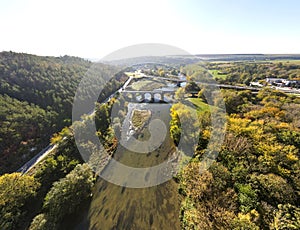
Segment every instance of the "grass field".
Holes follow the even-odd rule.
[[[164,87],[167,85],[164,83],[151,80],[139,80],[141,81],[132,82],[134,83],[130,84],[128,88],[132,88],[130,89],[138,91],[147,90],[153,90],[159,88]]]
[[[227,75],[225,74],[219,74],[219,70],[209,70],[209,72],[214,78],[218,78],[225,79]]]
[[[189,98],[188,101],[189,101],[194,105],[195,105],[196,108],[198,113],[201,113],[206,111],[210,111],[210,106],[202,101],[202,99],[198,98]]]
[[[260,60],[248,62],[244,62],[247,63],[261,63],[259,64],[266,63],[280,63],[280,62],[284,64],[300,64],[300,60],[286,59],[280,59],[276,60]]]
[[[286,64],[286,63],[293,64],[300,64],[300,60],[272,60],[269,62],[274,63],[281,63],[279,62]]]

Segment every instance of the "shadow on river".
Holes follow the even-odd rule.
[[[84,220],[74,229],[91,229],[95,230],[102,229],[129,229],[131,230],[136,229],[140,230],[147,229],[160,229],[169,230],[180,229],[179,216],[179,201],[177,189],[177,185],[174,180],[170,180],[162,184],[146,188],[129,188],[116,185],[99,178],[93,190],[93,196],[90,204],[87,204]],[[136,108],[142,106],[144,109],[151,110],[152,115],[151,119],[160,119],[166,124],[167,134],[165,139],[161,141],[160,147],[150,153],[136,153],[125,148],[120,145],[114,155],[114,159],[127,166],[138,168],[142,168],[154,166],[166,161],[175,152],[175,147],[169,135],[170,108],[170,104],[132,104],[130,108]],[[140,133],[135,135],[139,141],[145,141],[149,140],[150,135],[147,125]],[[149,172],[142,176],[147,179]]]

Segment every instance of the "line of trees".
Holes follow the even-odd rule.
[[[294,80],[299,80],[300,78],[299,64],[294,63],[292,62],[271,62],[251,63],[247,62],[231,63],[211,63],[207,64],[207,68],[215,70],[226,75],[225,79],[220,77],[217,80],[221,83],[231,84],[235,84],[239,83],[248,85],[252,81],[257,81],[264,80],[267,78],[278,78]]]

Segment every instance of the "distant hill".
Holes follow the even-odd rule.
[[[278,60],[300,60],[300,54],[197,54],[195,56],[203,60],[210,61],[259,61]]]
[[[107,61],[106,62],[111,64],[120,65],[136,65],[146,63],[165,64],[177,66],[186,65],[196,63],[202,61],[225,61],[223,62],[230,61],[261,61],[284,60],[300,60],[300,54],[197,54],[193,55],[181,55],[159,56],[151,56],[137,57],[117,60]]]
[[[91,62],[85,60],[80,58],[67,56],[59,57],[43,57],[21,53],[3,52],[0,55],[0,93],[5,94],[16,99],[33,103],[44,109],[50,109],[57,112],[62,116],[69,117],[74,92],[81,78],[90,66]]]

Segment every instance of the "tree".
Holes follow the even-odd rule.
[[[278,209],[276,213],[274,218],[274,222],[272,224],[272,229],[279,230],[295,230],[300,229],[300,208],[298,207],[296,207],[290,204],[280,204],[279,206],[278,204]]]
[[[160,77],[164,77],[165,75],[165,71],[161,68],[159,69],[158,70],[158,74]]]
[[[179,88],[175,93],[175,99],[178,100],[182,100],[183,99],[185,94],[185,90],[183,88]]]
[[[64,178],[53,184],[53,186],[47,194],[45,198],[43,206],[44,214],[43,216],[36,216],[34,220],[31,225],[31,229],[35,229],[34,226],[39,226],[39,222],[43,225],[45,229],[51,229],[51,225],[56,227],[59,226],[60,222],[65,216],[74,212],[79,208],[81,203],[88,198],[91,194],[91,189],[94,183],[95,178],[90,168],[87,164],[81,164],[83,165],[78,165]]]
[[[46,215],[44,214],[38,214],[33,220],[29,228],[29,230],[51,230],[56,228],[57,227],[55,223],[50,223],[48,220]]]
[[[5,174],[0,177],[0,229],[17,229],[24,226],[22,226],[23,219],[26,214],[27,207],[29,203],[35,196],[38,189],[40,185],[34,177],[17,173],[10,174]]]
[[[187,92],[192,92],[196,91],[196,92],[200,91],[200,87],[193,81],[192,81],[188,83],[185,88],[185,92],[189,93]]]
[[[238,214],[238,216],[237,217],[233,219],[230,229],[235,230],[259,230],[260,228],[254,223],[253,222],[252,218],[251,213],[247,213],[249,214]]]
[[[269,203],[274,205],[282,203],[294,203],[295,201],[295,194],[293,189],[289,183],[283,178],[277,175],[271,173],[266,175],[262,174],[261,174],[257,176],[253,176],[252,180],[253,180],[260,192],[261,199],[266,201]]]
[[[249,100],[251,100],[251,92],[249,91],[242,91],[237,93],[236,91],[230,90],[222,90],[222,98],[217,98],[215,99],[215,104],[218,105],[218,103],[216,100],[224,100],[225,106],[226,106],[226,110],[229,114],[241,112],[241,109],[246,106],[249,106]]]
[[[180,122],[177,111],[173,108],[175,107],[171,107],[171,112],[170,129],[170,135],[176,145],[178,146],[180,140],[181,132],[181,127]]]
[[[229,188],[231,179],[228,170],[218,163],[213,164],[209,171],[205,171],[200,174],[199,171],[202,163],[194,161],[188,164],[179,175],[181,193],[185,196],[182,203],[181,214],[182,227],[185,229],[230,229],[232,222],[235,217],[235,213],[237,210],[237,197],[235,192],[233,189]]]
[[[99,105],[99,104],[97,105],[95,121],[97,129],[102,137],[103,136],[104,136],[110,124],[110,109],[108,105],[106,104]]]
[[[251,210],[256,208],[258,204],[258,197],[255,191],[256,190],[253,190],[250,184],[236,184],[236,187],[238,191],[238,194],[240,206],[240,210],[244,213],[246,213],[250,211]]]

